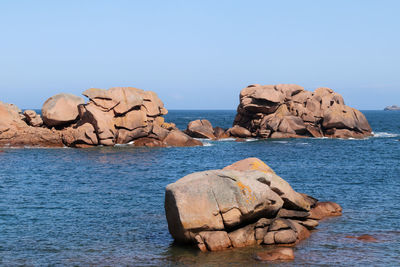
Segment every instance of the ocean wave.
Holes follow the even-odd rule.
[[[388,138],[399,137],[400,135],[400,134],[391,133],[385,132],[372,132],[373,136],[373,137],[380,138]]]

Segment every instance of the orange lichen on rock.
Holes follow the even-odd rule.
[[[236,183],[242,193],[242,194],[246,196],[246,203],[252,202],[256,200],[255,196],[252,193],[252,191],[250,187],[243,184],[242,182],[238,181]],[[246,192],[247,190],[247,194]]]
[[[235,170],[240,171],[257,170],[266,173],[271,173],[275,174],[275,173],[269,166],[259,159],[257,158],[248,158],[234,163],[222,169],[225,170]]]

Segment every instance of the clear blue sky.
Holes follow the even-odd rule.
[[[238,103],[238,96],[241,89],[251,83],[269,84],[284,83],[297,83],[308,89],[324,86],[332,88],[343,95],[347,104],[360,109],[380,109],[389,104],[400,104],[400,1],[370,1],[366,0],[338,1],[204,1],[122,1],[118,0],[100,1],[32,1],[0,0],[0,100],[16,104],[22,108],[40,108],[47,98],[62,91],[79,95],[89,87],[106,88],[117,86],[132,86],[157,92],[168,109],[235,109]]]

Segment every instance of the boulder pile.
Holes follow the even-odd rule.
[[[341,95],[328,88],[318,88],[313,92],[305,90],[301,86],[293,84],[263,85],[255,84],[243,89],[240,93],[240,103],[237,109],[237,114],[233,123],[234,127],[230,131],[231,135],[241,137],[279,138],[314,137],[349,138],[363,138],[371,135],[371,128],[365,117],[360,111],[345,105],[343,98]]]
[[[341,208],[338,204],[331,202],[321,202],[305,194],[298,193],[284,180],[262,161],[256,158],[249,158],[235,163],[220,170],[213,170],[194,173],[184,177],[166,187],[165,202],[166,216],[170,233],[175,240],[180,243],[191,243],[197,245],[201,251],[215,251],[259,244],[270,245],[294,245],[309,236],[311,230],[318,226],[318,221],[328,216],[341,216]]]
[[[107,90],[94,88],[84,91],[83,95],[90,99],[86,104],[83,98],[69,94],[58,94],[49,98],[42,106],[42,117],[31,110],[26,110],[23,115],[16,106],[0,102],[0,146],[39,146],[58,147],[62,146],[77,147],[87,147],[100,145],[109,146],[132,143],[136,146],[202,146],[201,142],[194,139],[177,129],[173,123],[166,123],[163,116],[168,112],[163,103],[158,97],[156,93],[131,87],[115,87]]]
[[[23,115],[21,111],[16,105],[4,103],[0,101],[0,146],[30,146],[53,147],[62,147],[63,145],[60,133],[52,128],[52,130],[47,128],[41,127],[43,123],[41,117],[33,111],[27,110]]]

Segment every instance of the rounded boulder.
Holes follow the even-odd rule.
[[[78,105],[84,104],[84,99],[80,97],[70,94],[61,93],[51,97],[43,104],[42,111],[42,118],[45,125],[49,127],[57,126],[66,125],[74,121],[78,118],[79,114],[78,109]]]

